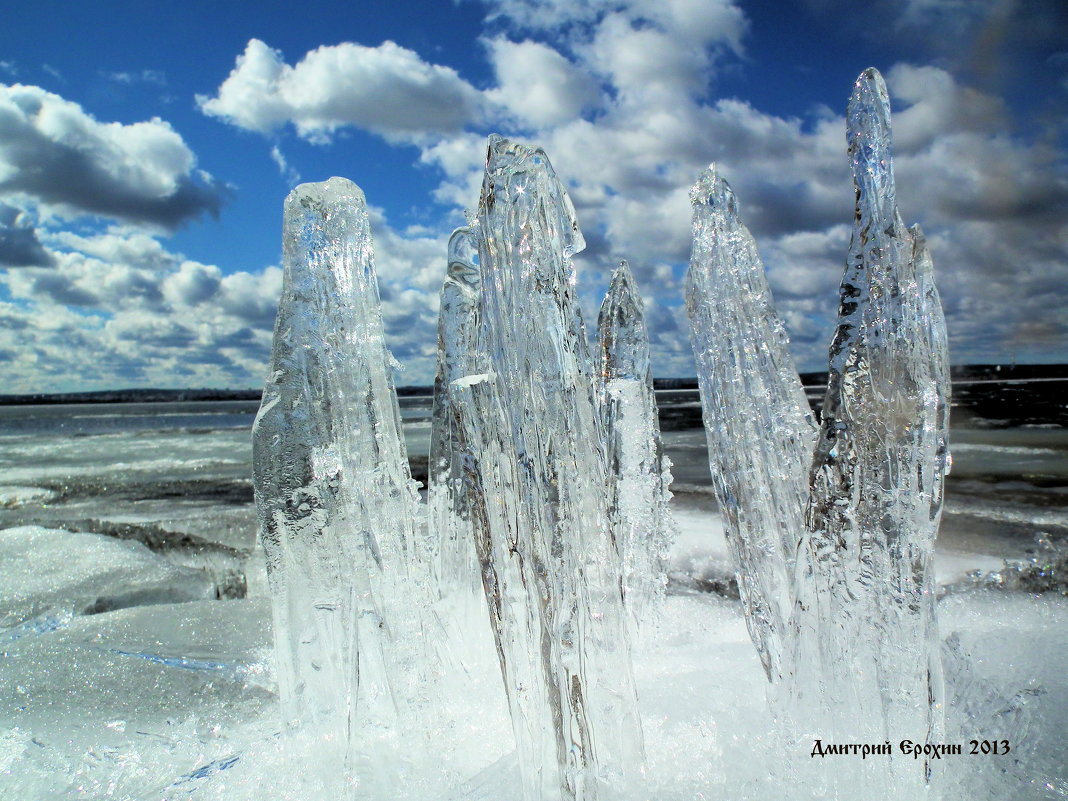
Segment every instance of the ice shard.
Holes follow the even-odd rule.
[[[650,361],[648,335],[641,297],[626,260],[616,268],[598,317],[601,401],[609,472],[609,509],[622,557],[624,598],[632,622],[637,624],[650,608],[656,610],[662,598],[666,579],[665,564],[674,533],[669,510],[670,461],[663,453]]]
[[[907,230],[897,209],[892,161],[889,99],[880,73],[870,68],[858,78],[847,111],[847,129],[856,193],[855,223],[844,277],[837,329],[831,347],[828,385],[810,479],[811,492],[798,593],[799,613],[814,624],[816,643],[801,643],[801,659],[813,658],[824,687],[828,730],[839,737],[893,739],[910,735],[938,742],[942,725],[942,677],[935,616],[933,548],[941,511],[943,478],[947,465],[948,359],[944,321],[933,280],[931,262],[921,232]],[[898,790],[912,777],[907,765],[896,771]]]
[[[481,597],[482,588],[473,535],[470,499],[463,477],[461,458],[461,432],[457,406],[452,400],[451,382],[485,371],[485,358],[478,341],[481,276],[478,261],[477,228],[465,226],[456,229],[449,240],[447,276],[441,289],[438,334],[438,366],[435,380],[429,465],[429,511],[432,543],[437,550],[436,564],[439,590],[443,595],[458,595],[461,600]]]
[[[368,214],[362,190],[347,180],[335,178],[323,183],[300,185],[286,198],[283,236],[284,276],[269,374],[253,433],[253,472],[260,536],[266,555],[274,618],[277,672],[286,730],[314,747],[326,775],[334,768],[333,757],[344,762],[336,777],[350,795],[359,787],[387,786],[403,761],[391,756],[398,748],[398,702],[410,696],[421,637],[409,568],[419,560],[415,538],[416,495],[401,435],[399,413],[383,333]]]
[[[776,311],[754,238],[742,223],[733,191],[713,166],[702,174],[692,191],[694,237],[691,264],[687,278],[687,303],[700,386],[711,469],[729,546],[736,564],[738,582],[750,634],[770,681],[782,681],[791,641],[788,629],[793,605],[793,568],[804,519],[815,424],[790,352],[786,331]]]
[[[585,246],[569,199],[543,151],[491,136],[479,212],[482,283],[481,334],[489,357],[487,370],[452,382],[463,432],[462,463],[470,491],[484,585],[513,722],[525,799],[612,799],[625,796],[626,785],[641,772],[642,749],[621,589],[621,560],[610,524],[604,489],[608,479],[595,373],[575,291],[571,256]]]

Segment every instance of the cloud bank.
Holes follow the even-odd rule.
[[[32,203],[48,213],[68,218],[91,215],[171,230],[206,213],[217,215],[227,192],[208,175],[195,170],[196,158],[180,136],[168,123],[158,118],[129,125],[98,122],[77,104],[36,86],[0,85],[0,199]]]
[[[486,3],[486,26],[476,46],[486,68],[483,85],[394,42],[331,44],[287,57],[264,41],[251,39],[213,93],[196,97],[199,110],[229,127],[265,137],[276,169],[294,178],[301,166],[292,137],[328,149],[347,128],[365,131],[416,154],[414,168],[433,175],[436,221],[421,228],[395,228],[383,210],[373,210],[373,226],[388,344],[407,369],[398,384],[428,384],[433,378],[437,305],[448,233],[478,201],[487,133],[496,132],[544,147],[572,196],[589,247],[577,260],[588,323],[593,320],[612,266],[627,257],[643,290],[657,376],[693,374],[681,286],[690,248],[689,186],[712,160],[736,190],[743,218],[756,236],[801,369],[824,367],[854,208],[842,112],[851,87],[842,85],[839,104],[787,115],[721,91],[725,75],[750,71],[752,23],[740,3],[721,0],[496,0]],[[0,348],[16,355],[12,374],[39,388],[42,375],[96,387],[141,384],[258,385],[263,377],[281,274],[276,266],[246,273],[186,259],[149,234],[218,210],[226,192],[196,169],[194,155],[176,131],[160,119],[131,125],[98,122],[75,104],[37,88],[14,86],[0,90],[0,226],[0,258],[9,300],[0,304]],[[907,40],[910,56],[881,65],[894,100],[895,167],[902,215],[927,231],[949,327],[953,362],[1064,360],[1068,338],[1063,312],[1068,274],[1068,160],[1063,139],[1017,125],[1012,99],[953,65],[942,43],[915,35],[924,25],[951,15],[957,0],[919,0],[905,4],[876,4],[883,37]],[[1008,6],[974,3],[958,27],[963,40],[980,35]],[[50,221],[93,215],[120,224],[105,232],[79,236]],[[809,0],[833,17],[837,0]],[[90,370],[83,356],[101,354]]]

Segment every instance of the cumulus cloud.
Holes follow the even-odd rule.
[[[487,50],[497,78],[498,86],[485,94],[490,100],[499,104],[520,123],[538,128],[563,122],[574,118],[598,100],[598,84],[589,74],[576,67],[559,52],[545,44],[532,41],[513,42],[503,37],[486,40]]]
[[[245,129],[265,133],[292,123],[302,137],[319,142],[329,141],[335,131],[346,126],[357,126],[395,140],[419,139],[430,133],[455,131],[479,115],[480,94],[451,68],[427,63],[414,52],[387,40],[376,48],[352,43],[324,46],[306,54],[294,67],[286,64],[280,52],[253,38],[214,97],[197,96],[202,111]]]
[[[712,76],[711,66],[713,54],[702,41],[681,41],[676,32],[668,28],[638,25],[626,15],[618,13],[605,17],[597,27],[592,42],[582,50],[592,68],[604,75],[617,92],[621,101],[636,106],[654,108],[685,101],[690,95],[703,94]]]
[[[653,24],[674,35],[683,44],[723,45],[738,53],[743,51],[742,40],[749,25],[740,5],[730,0],[485,0],[490,19],[504,21],[523,31],[545,32],[588,29],[612,15],[624,16],[632,24]]]
[[[226,193],[206,174],[195,170],[196,158],[173,127],[158,118],[134,124],[100,123],[76,104],[35,86],[0,85],[0,197],[27,199],[61,216],[95,215],[170,229],[205,213],[217,213]]]
[[[848,169],[843,115],[848,85],[834,111],[818,106],[788,117],[718,90],[721,69],[745,69],[747,20],[737,3],[722,0],[486,0],[494,21],[481,41],[493,82],[479,89],[453,71],[389,41],[375,47],[347,43],[315,49],[291,64],[265,43],[253,39],[213,96],[197,98],[203,112],[246,130],[262,133],[282,174],[294,169],[281,153],[287,125],[307,140],[325,144],[348,125],[418,148],[420,167],[441,176],[433,194],[441,217],[425,227],[393,228],[382,209],[371,209],[387,343],[408,369],[399,383],[429,383],[434,367],[437,307],[449,227],[478,202],[487,134],[494,131],[543,146],[572,197],[589,246],[577,259],[587,323],[593,321],[612,266],[627,257],[643,291],[657,375],[693,374],[681,285],[690,246],[689,186],[712,160],[738,193],[743,218],[755,234],[802,370],[825,368],[852,217],[853,192]],[[927,232],[944,301],[954,362],[1007,358],[1009,348],[1022,360],[1064,355],[1063,288],[1068,279],[1068,164],[1061,142],[1014,133],[1010,104],[1000,95],[939,63],[917,59],[885,70],[893,99],[899,203],[906,222],[921,221]],[[29,265],[7,272],[7,291],[18,303],[0,305],[0,350],[18,354],[24,375],[89,375],[76,353],[102,353],[103,386],[128,381],[193,384],[260,383],[282,278],[280,268],[234,273],[172,253],[153,237],[118,228],[95,236],[47,233],[33,239],[54,266]],[[912,0],[900,26],[951,12],[956,0]],[[157,172],[195,180],[192,162],[176,152]],[[131,154],[136,167],[118,172],[127,183],[151,184]],[[8,229],[33,233],[26,219],[10,214],[0,220]],[[964,27],[971,32],[996,3],[985,1]],[[880,5],[883,22],[901,16]],[[46,335],[31,314],[50,321]]]
[[[104,233],[89,235],[60,232],[48,235],[45,251],[53,267],[29,267],[0,273],[0,299],[0,324],[0,350],[18,355],[6,366],[9,391],[49,391],[59,387],[180,386],[259,386],[265,374],[282,279],[281,267],[225,273],[218,265],[198,263],[166,248],[158,239],[133,229],[116,227]],[[433,377],[433,353],[436,347],[437,294],[445,273],[445,235],[432,232],[394,230],[379,209],[372,209],[373,231],[385,327],[390,348],[401,362],[413,364],[401,383],[429,383]]]
[[[571,193],[588,245],[579,258],[587,316],[593,314],[614,262],[629,257],[640,285],[650,287],[647,306],[658,373],[691,372],[679,282],[689,255],[690,213],[687,190],[703,167],[713,160],[737,191],[745,220],[758,239],[776,297],[803,369],[820,369],[833,326],[853,198],[841,112],[817,107],[800,118],[777,115],[739,98],[716,95],[716,79],[721,66],[743,58],[748,21],[737,4],[726,1],[583,0],[579,1],[486,0],[491,16],[502,29],[482,40],[496,83],[477,94],[465,83],[463,113],[434,136],[419,140],[421,163],[438,169],[443,177],[433,196],[454,218],[477,203],[485,152],[485,134],[492,130],[542,144]],[[1016,342],[1038,353],[1060,334],[1054,307],[1040,304],[1044,274],[1065,277],[1068,170],[1062,150],[1013,135],[1006,101],[942,68],[923,63],[899,63],[886,72],[895,105],[896,168],[902,214],[926,227],[938,268],[957,361],[994,358],[999,342]],[[292,121],[304,137],[325,137],[345,123],[399,139],[404,126],[353,113],[307,111],[319,107],[339,108],[340,72],[357,73],[349,62],[373,63],[382,49],[352,46],[352,57],[321,47],[293,68],[261,43],[251,43],[237,68],[204,110],[218,114],[225,100],[234,124],[266,132]],[[440,237],[423,240],[393,230],[379,239],[387,264],[406,264],[397,280],[382,271],[384,307],[402,357],[429,365],[432,349]],[[338,69],[323,80],[323,100],[299,106],[287,98],[285,87],[326,49]],[[905,26],[949,12],[953,2],[915,1],[898,21]],[[1011,287],[1031,293],[1027,311],[1005,301]],[[995,3],[988,3],[966,22],[992,18]],[[411,53],[407,63],[427,66]]]
[[[35,229],[27,214],[20,209],[0,202],[0,267],[50,266],[53,260],[40,242]]]
[[[9,367],[11,391],[53,390],[58,387],[185,386],[193,385],[256,386],[261,382],[269,350],[270,332],[282,280],[279,268],[269,267],[257,273],[239,272],[223,277],[218,267],[190,261],[165,249],[157,240],[134,231],[117,230],[85,238],[65,233],[51,238],[61,249],[50,250],[54,269],[28,268],[0,275],[0,282],[15,303],[0,302],[0,348],[20,355]]]

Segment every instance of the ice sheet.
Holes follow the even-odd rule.
[[[0,584],[0,630],[5,630],[8,639],[19,635],[11,629],[32,620],[51,615],[62,617],[134,606],[214,598],[214,584],[203,571],[178,567],[139,544],[98,535],[32,526],[0,530],[0,562],[3,578]]]

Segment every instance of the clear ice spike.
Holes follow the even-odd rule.
[[[784,663],[792,639],[788,631],[793,602],[792,584],[797,545],[802,533],[815,424],[791,354],[785,328],[773,306],[771,294],[754,239],[740,218],[735,194],[713,165],[701,175],[691,192],[694,237],[690,268],[687,277],[687,305],[700,386],[711,471],[730,550],[734,558],[748,629],[770,682],[779,684],[788,668]]]
[[[649,354],[650,346],[641,297],[626,260],[616,268],[598,317],[602,417],[607,440],[609,510],[623,562],[623,595],[632,623],[632,634],[637,634],[637,624],[649,613],[655,614],[662,600],[666,581],[666,559],[675,533],[669,510],[670,461],[663,453]]]
[[[935,611],[933,548],[941,511],[944,472],[948,466],[946,439],[949,384],[945,325],[933,280],[931,261],[921,234],[908,232],[897,209],[892,161],[889,98],[880,73],[870,68],[858,78],[847,111],[847,131],[857,199],[854,229],[843,281],[837,330],[831,346],[828,385],[810,479],[811,494],[798,604],[815,626],[818,644],[801,642],[802,659],[817,659],[817,671],[826,689],[827,731],[839,738],[899,739],[912,733],[938,743],[942,729],[942,677]],[[896,763],[894,784],[899,790],[925,778],[917,767]]]
[[[422,633],[410,607],[419,605],[409,575],[420,559],[415,538],[416,495],[401,435],[400,418],[383,331],[369,220],[363,192],[352,182],[335,177],[323,183],[298,185],[285,201],[283,243],[284,275],[269,374],[253,432],[253,473],[260,538],[265,551],[273,606],[277,672],[286,731],[296,739],[312,743],[325,775],[335,772],[351,798],[356,788],[389,787],[399,766],[398,706],[404,706],[415,685],[413,666],[419,663]]]
[[[482,597],[482,587],[472,530],[471,503],[463,477],[461,458],[461,434],[457,404],[453,402],[452,382],[486,371],[486,362],[478,343],[481,278],[479,266],[477,228],[465,226],[455,230],[449,240],[447,276],[441,290],[438,329],[438,366],[435,380],[429,465],[429,510],[432,544],[437,550],[436,564],[439,590],[443,596],[456,596],[459,602]]]
[[[643,754],[621,589],[622,566],[606,503],[607,472],[596,376],[576,296],[571,256],[584,246],[569,199],[543,151],[491,136],[480,207],[482,291],[481,334],[489,358],[488,371],[454,383],[464,435],[462,462],[471,490],[483,581],[510,707],[526,801],[621,799],[642,770]]]

